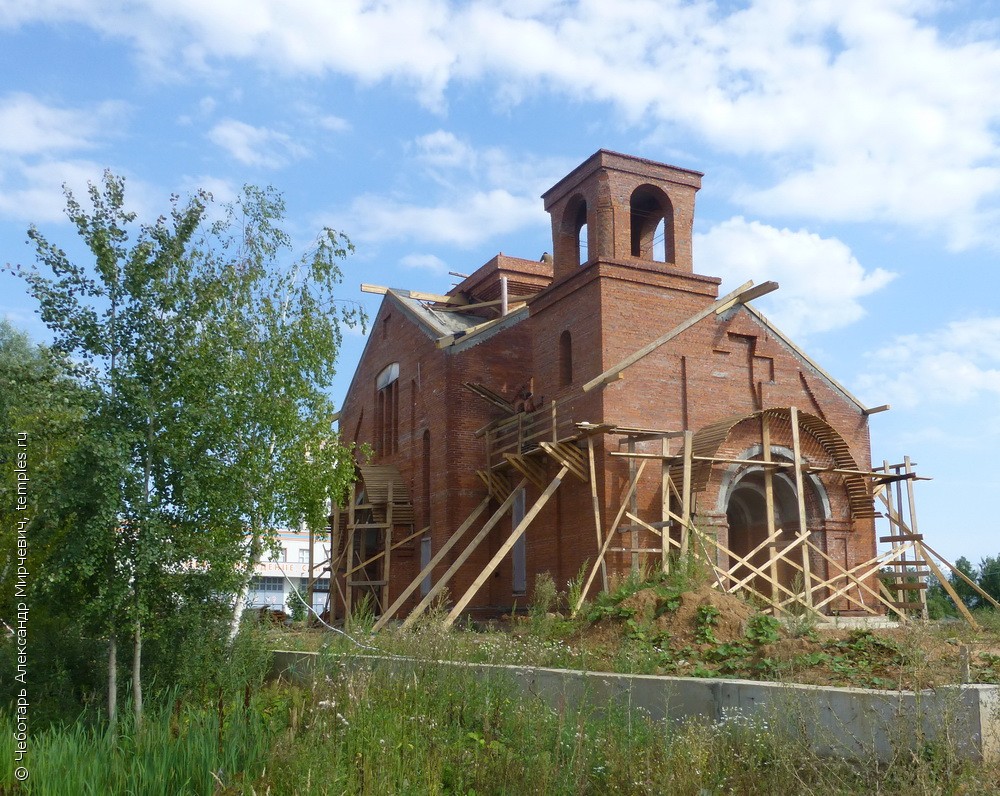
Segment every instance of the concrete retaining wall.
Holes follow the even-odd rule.
[[[770,731],[785,733],[823,756],[886,760],[904,750],[918,751],[928,743],[946,743],[962,758],[1000,762],[1000,686],[984,685],[948,686],[920,692],[828,687],[754,681],[615,674],[529,667],[430,661],[370,656],[339,656],[330,660],[344,666],[361,668],[388,667],[401,673],[428,667],[460,667],[479,676],[508,676],[526,696],[538,698],[549,705],[588,705],[598,708],[610,705],[645,712],[655,721],[697,718],[717,722],[741,716],[766,725]],[[322,663],[317,653],[275,651],[271,676],[310,681]]]

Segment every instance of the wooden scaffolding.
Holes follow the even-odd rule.
[[[434,602],[513,506],[519,491],[531,482],[540,494],[464,592],[453,603],[445,623],[451,624],[466,608],[568,476],[589,484],[595,536],[595,553],[575,610],[591,595],[598,576],[602,590],[610,587],[609,553],[624,555],[631,570],[654,567],[667,571],[674,559],[693,557],[705,562],[717,590],[747,595],[763,609],[778,614],[810,613],[822,617],[837,613],[895,617],[902,622],[927,617],[926,593],[931,576],[939,580],[969,622],[976,624],[943,573],[948,569],[993,604],[1000,606],[927,544],[918,528],[913,485],[919,479],[910,460],[875,468],[855,463],[844,439],[822,420],[795,407],[762,409],[749,416],[725,419],[697,431],[638,428],[578,421],[573,410],[580,398],[622,378],[625,370],[711,315],[719,315],[778,288],[775,282],[746,282],[559,400],[540,406],[520,406],[482,384],[464,386],[503,413],[474,434],[484,442],[485,466],[476,472],[484,487],[483,499],[413,579],[396,594],[389,595],[391,552],[430,530],[413,531],[413,509],[399,474],[393,467],[360,467],[361,489],[355,487],[347,506],[336,511],[331,527],[333,557],[340,556],[339,595],[348,616],[361,589],[373,594],[379,616],[374,629],[382,628],[397,615],[418,588],[456,547],[459,551],[447,569],[401,622],[409,626]],[[703,522],[696,501],[717,468],[758,469],[763,479],[766,531],[750,550],[736,550]],[[806,503],[806,478],[833,478],[846,497],[852,520],[873,520],[881,550],[860,563],[832,556],[825,546],[823,529],[811,526]],[[597,464],[595,440],[603,435],[605,456],[627,460],[628,479],[612,519],[602,515],[599,486],[605,479]],[[742,460],[719,452],[734,426],[749,419],[758,424],[760,454]],[[783,529],[775,519],[775,481],[791,484],[797,517]],[[773,455],[772,426],[778,422],[790,429],[791,458]],[[818,465],[802,452],[804,434],[824,449],[828,461]],[[638,489],[656,483],[657,500],[639,500]],[[453,301],[449,297],[411,294],[432,302]],[[393,529],[402,525],[407,536],[394,542]],[[837,383],[797,348],[807,364]],[[865,416],[889,408],[883,406],[863,410]],[[651,463],[659,472],[642,479]],[[439,340],[439,346],[452,345],[454,336]],[[880,536],[878,523],[888,527]]]
[[[811,465],[803,454],[801,436],[822,434],[822,426],[794,407],[758,412],[761,454],[751,459],[738,459],[718,454],[719,441],[742,418],[730,419],[698,432],[621,427],[613,424],[567,423],[556,404],[502,421],[486,432],[487,466],[478,472],[487,495],[419,573],[390,601],[383,591],[375,630],[385,626],[455,546],[460,554],[401,622],[409,627],[443,592],[479,546],[510,511],[517,492],[531,482],[541,492],[465,591],[452,602],[445,624],[456,621],[568,476],[589,485],[595,536],[595,552],[575,611],[593,591],[599,577],[601,590],[610,588],[608,553],[624,553],[631,569],[668,569],[676,559],[689,556],[702,561],[710,572],[714,589],[749,597],[763,610],[778,615],[810,613],[824,619],[833,614],[890,616],[902,622],[927,617],[926,591],[931,577],[938,579],[971,624],[976,624],[945,577],[945,569],[978,587],[930,547],[917,529],[914,483],[919,479],[909,458],[871,470],[847,465],[847,456],[831,465]],[[698,523],[697,498],[714,467],[754,467],[762,470],[768,522],[766,535],[748,552],[738,552]],[[821,532],[809,526],[804,479],[817,473],[835,477],[842,483],[855,517],[870,518],[888,527],[877,539],[884,549],[872,557],[851,565],[826,551]],[[594,441],[604,434],[607,456],[628,462],[628,482],[612,518],[602,517]],[[795,484],[798,524],[792,534],[775,524],[773,479],[781,471]],[[792,455],[790,462],[772,458],[771,423],[784,418],[791,425]],[[636,494],[640,485],[658,483],[658,512],[652,517]],[[374,502],[362,494],[352,520],[356,532],[373,524],[359,510]],[[497,506],[471,538],[464,540],[492,505]],[[650,465],[658,466],[658,477],[642,479]],[[366,563],[358,554],[354,573]],[[649,452],[650,443],[659,442],[659,452]],[[382,573],[388,573],[389,557],[385,556]],[[618,450],[607,439],[616,438]]]
[[[414,511],[408,490],[398,469],[391,465],[359,465],[356,479],[350,490],[346,506],[335,505],[331,519],[331,610],[338,607],[333,601],[338,599],[345,617],[349,616],[361,600],[368,600],[375,614],[382,614],[390,599],[391,565],[394,551],[411,558],[414,554],[414,541],[429,529],[414,531]]]

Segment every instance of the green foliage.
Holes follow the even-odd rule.
[[[76,721],[82,714],[87,720],[97,717],[91,709],[102,702],[105,692],[105,670],[106,644],[83,631],[78,625],[66,622],[64,617],[40,606],[31,610],[27,652],[30,675],[31,731],[42,731],[51,726]],[[13,706],[21,684],[11,676],[0,677],[0,712]],[[16,673],[16,646],[8,639],[0,640],[0,672]]]
[[[296,592],[292,597],[290,609],[291,609],[290,616],[293,622],[301,622],[307,618],[308,612],[302,597]]]
[[[780,632],[781,625],[777,618],[762,613],[758,613],[751,616],[747,623],[747,638],[756,644],[764,644],[773,643],[779,641],[781,637]]]
[[[850,762],[814,754],[790,728],[809,717],[748,715],[737,709],[725,709],[716,721],[693,720],[662,725],[611,704],[596,710],[566,702],[552,708],[521,696],[501,677],[477,678],[459,667],[427,665],[362,666],[335,662],[319,681],[307,687],[272,685],[251,694],[249,699],[228,699],[205,706],[178,699],[152,712],[140,737],[126,721],[119,736],[82,724],[52,729],[33,738],[29,793],[94,793],[347,794],[668,793],[672,794],[877,793],[993,793],[998,772],[995,763],[962,762],[944,745],[929,745],[914,754],[902,751],[888,760]],[[10,718],[2,716],[0,726],[0,791],[21,792],[13,789]]]
[[[788,633],[792,638],[804,638],[814,640],[816,637],[816,628],[818,620],[815,614],[810,611],[790,614],[785,620],[785,626]]]
[[[168,616],[160,618],[159,632],[146,643],[146,666],[155,701],[166,703],[178,698],[201,704],[214,702],[220,690],[229,698],[241,697],[247,688],[259,688],[270,666],[270,655],[257,614],[245,616],[236,639],[229,640],[229,608],[213,601],[177,609]]]
[[[960,557],[955,563],[955,567],[987,594],[995,600],[1000,601],[1000,556],[987,556],[980,560],[979,566],[975,566],[965,557]],[[931,578],[927,592],[928,610],[931,618],[941,618],[947,616],[958,616],[959,612],[944,588],[935,578]],[[986,609],[995,610],[993,605],[965,580],[953,572],[948,575],[948,582],[964,604],[971,609]]]
[[[36,249],[36,264],[12,269],[24,280],[54,338],[52,356],[45,361],[8,330],[0,330],[0,379],[25,384],[16,404],[43,406],[48,429],[73,429],[49,446],[33,446],[46,489],[38,489],[32,527],[33,609],[57,605],[94,636],[143,639],[149,649],[161,635],[180,632],[184,617],[206,611],[219,621],[217,608],[246,586],[250,567],[278,527],[323,526],[328,499],[340,497],[354,474],[352,457],[331,429],[333,406],[328,395],[344,324],[366,323],[362,312],[334,298],[342,276],[339,264],[353,249],[345,236],[326,229],[306,256],[286,266],[290,240],[280,227],[285,205],[275,192],[248,187],[214,224],[205,220],[210,197],[200,193],[185,203],[174,197],[168,214],[145,226],[126,208],[124,180],[106,172],[100,184],[89,186],[87,208],[67,189],[67,214],[90,253],[91,262],[76,262],[33,226],[28,234]],[[34,420],[0,405],[5,429]],[[141,665],[138,643],[131,663],[137,672]]]
[[[74,369],[67,360],[46,347],[33,345],[25,334],[17,330],[5,320],[0,320],[0,550],[4,551],[0,564],[0,617],[10,623],[14,614],[14,581],[17,569],[13,568],[18,521],[35,519],[37,512],[38,499],[50,493],[61,463],[79,442],[82,423],[91,409],[95,396],[73,379]],[[44,543],[32,530],[29,535],[29,569],[36,578],[47,555]],[[18,482],[14,469],[21,469],[29,481],[22,483],[28,503],[18,510],[17,498]],[[19,454],[25,467],[16,468]]]
[[[949,579],[954,590],[966,605],[971,608],[976,606],[980,600],[979,596],[971,586],[964,580],[952,572]],[[975,583],[978,579],[978,574],[975,569],[966,557],[962,556],[955,563],[955,568],[960,571],[967,577]]]
[[[117,734],[109,728],[81,721],[34,734],[31,741],[29,776],[25,792],[60,795],[137,793],[168,796],[184,793],[216,793],[219,785],[241,788],[243,783],[262,775],[279,732],[251,702],[248,710],[243,697],[219,701],[214,709],[191,705],[179,699],[154,710],[144,723],[141,734],[128,719],[120,723]],[[5,738],[14,736],[9,714],[0,714],[0,731]],[[12,774],[0,775],[0,792],[13,787]]]
[[[375,598],[371,592],[365,592],[354,604],[345,626],[348,631],[354,633],[369,633],[374,625],[377,617]]]
[[[547,572],[541,572],[536,575],[532,596],[532,602],[529,607],[529,615],[534,623],[544,623],[550,613],[557,609],[559,601],[559,593],[551,574]]]
[[[994,557],[987,557],[981,560],[978,575],[979,575],[978,584],[981,588],[995,600],[1000,601],[1000,556]],[[988,604],[980,598],[982,604]]]
[[[718,643],[713,630],[714,626],[718,623],[718,619],[721,614],[718,608],[712,605],[702,605],[698,607],[696,617],[696,638],[700,643],[714,644]]]
[[[574,612],[577,605],[581,603],[581,598],[583,595],[583,589],[589,570],[589,560],[585,560],[580,569],[574,577],[567,581],[566,598],[566,602],[570,612]]]

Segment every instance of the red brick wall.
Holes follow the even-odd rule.
[[[621,379],[585,394],[580,386],[709,305],[717,296],[719,279],[692,274],[690,248],[695,194],[700,174],[600,151],[545,194],[546,207],[553,215],[555,281],[529,302],[530,316],[512,326],[441,350],[392,297],[385,298],[345,404],[341,426],[349,438],[364,412],[359,441],[372,441],[375,376],[389,362],[400,362],[400,435],[398,452],[384,459],[397,464],[410,485],[418,519],[427,515],[422,496],[422,434],[430,431],[432,470],[430,476],[433,551],[437,551],[486,494],[475,471],[485,466],[484,441],[474,433],[503,413],[462,386],[463,381],[480,382],[512,399],[519,386],[533,379],[536,400],[557,401],[559,418],[667,430],[697,430],[726,417],[746,417],[761,409],[795,406],[824,420],[844,438],[859,468],[869,468],[870,448],[867,420],[860,408],[744,307],[709,316],[624,371]],[[597,544],[589,485],[570,474],[526,534],[528,599],[537,572],[549,572],[561,587],[597,554]],[[675,231],[675,263],[668,264],[631,257],[630,198],[637,186],[655,184],[670,197]],[[830,501],[820,541],[828,555],[851,566],[874,555],[874,523],[850,518],[843,485],[835,475],[817,476]],[[596,436],[597,491],[605,530],[619,507],[629,479],[629,461],[608,454],[621,446],[621,437]],[[727,542],[724,466],[719,468],[696,499],[697,520]],[[579,195],[588,200],[591,263],[567,268],[567,248],[576,243],[565,232],[565,211]],[[462,595],[512,529],[509,517],[505,517],[448,588],[453,597]],[[470,605],[475,609],[508,608],[514,599],[509,555]],[[660,519],[660,462],[649,462],[635,498],[642,518]],[[739,456],[760,442],[757,430],[745,424],[736,427],[719,455]],[[397,594],[417,573],[418,556],[394,559],[392,592]],[[803,434],[803,456],[812,464],[830,463],[830,456],[813,436]],[[573,384],[561,381],[562,334],[571,334]],[[474,274],[476,285],[487,285],[502,263],[499,257]],[[506,264],[542,280],[544,268],[506,258]],[[608,565],[624,573],[632,561],[628,554],[612,554]],[[637,541],[643,547],[659,547],[659,539],[644,531]],[[434,574],[435,581],[465,546],[460,543]],[[777,428],[774,444],[792,447],[786,428]],[[659,440],[640,444],[639,451],[659,453]],[[541,489],[529,485],[526,506],[529,510]],[[632,535],[622,533],[612,545],[629,547]],[[496,506],[492,506],[466,538],[471,538]],[[556,475],[556,463],[545,462],[547,477]]]

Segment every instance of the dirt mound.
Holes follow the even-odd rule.
[[[706,585],[692,591],[683,592],[679,596],[667,595],[653,587],[642,589],[623,600],[620,606],[631,613],[635,622],[642,625],[650,624],[679,641],[690,642],[697,640],[701,629],[703,638],[706,628],[710,629],[712,637],[719,643],[733,642],[744,638],[748,621],[755,612],[751,607],[735,596],[719,592]]]
[[[685,592],[680,595],[680,605],[676,610],[664,613],[657,619],[656,626],[678,639],[693,640],[697,638],[698,632],[706,623],[705,617],[710,615],[714,617],[710,624],[712,636],[720,643],[734,642],[743,639],[746,633],[747,623],[755,610],[735,596],[717,591],[708,586],[702,586],[698,590]]]
[[[635,621],[641,624],[651,623],[660,609],[663,602],[662,598],[654,588],[644,588],[621,601],[621,608],[630,611]]]

